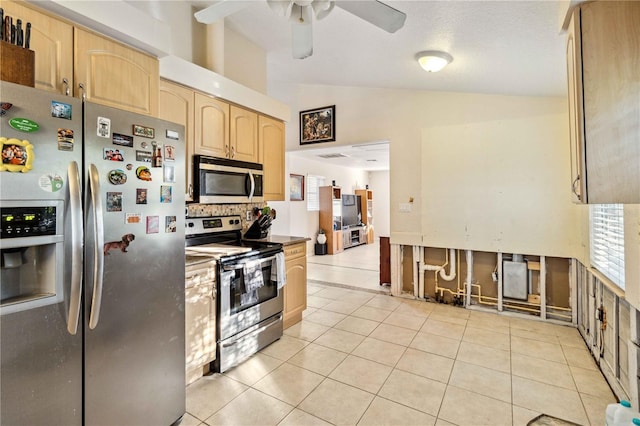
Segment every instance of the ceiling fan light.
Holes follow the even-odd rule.
[[[437,72],[441,70],[451,62],[453,61],[453,57],[449,54],[445,52],[439,51],[422,51],[424,52],[419,52],[416,56],[417,61],[424,70],[428,72]]]

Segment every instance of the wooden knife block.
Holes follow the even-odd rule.
[[[0,80],[6,81],[27,86],[35,87],[35,52],[29,49],[24,48],[4,41],[0,41]]]

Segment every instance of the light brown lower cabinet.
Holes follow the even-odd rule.
[[[302,320],[302,312],[307,308],[307,272],[306,241],[288,246],[284,246],[286,276],[287,282],[284,288],[284,327],[285,329]]]

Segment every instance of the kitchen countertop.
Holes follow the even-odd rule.
[[[277,235],[272,235],[265,239],[265,241],[280,243],[286,246],[295,244],[303,242],[310,241],[312,238],[304,237],[291,236]]]

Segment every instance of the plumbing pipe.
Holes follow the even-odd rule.
[[[446,263],[439,272],[441,278],[447,281],[451,281],[456,278],[456,262],[455,249],[449,249],[449,253],[447,261],[448,264],[450,258],[450,265],[449,274],[446,274],[445,269]]]
[[[421,261],[419,257],[418,250],[419,246],[412,246],[413,273],[413,281],[414,297],[418,298],[418,283],[419,265]]]
[[[468,307],[471,305],[471,292],[473,277],[473,252],[470,250],[466,250],[467,272],[466,301],[465,306]]]

